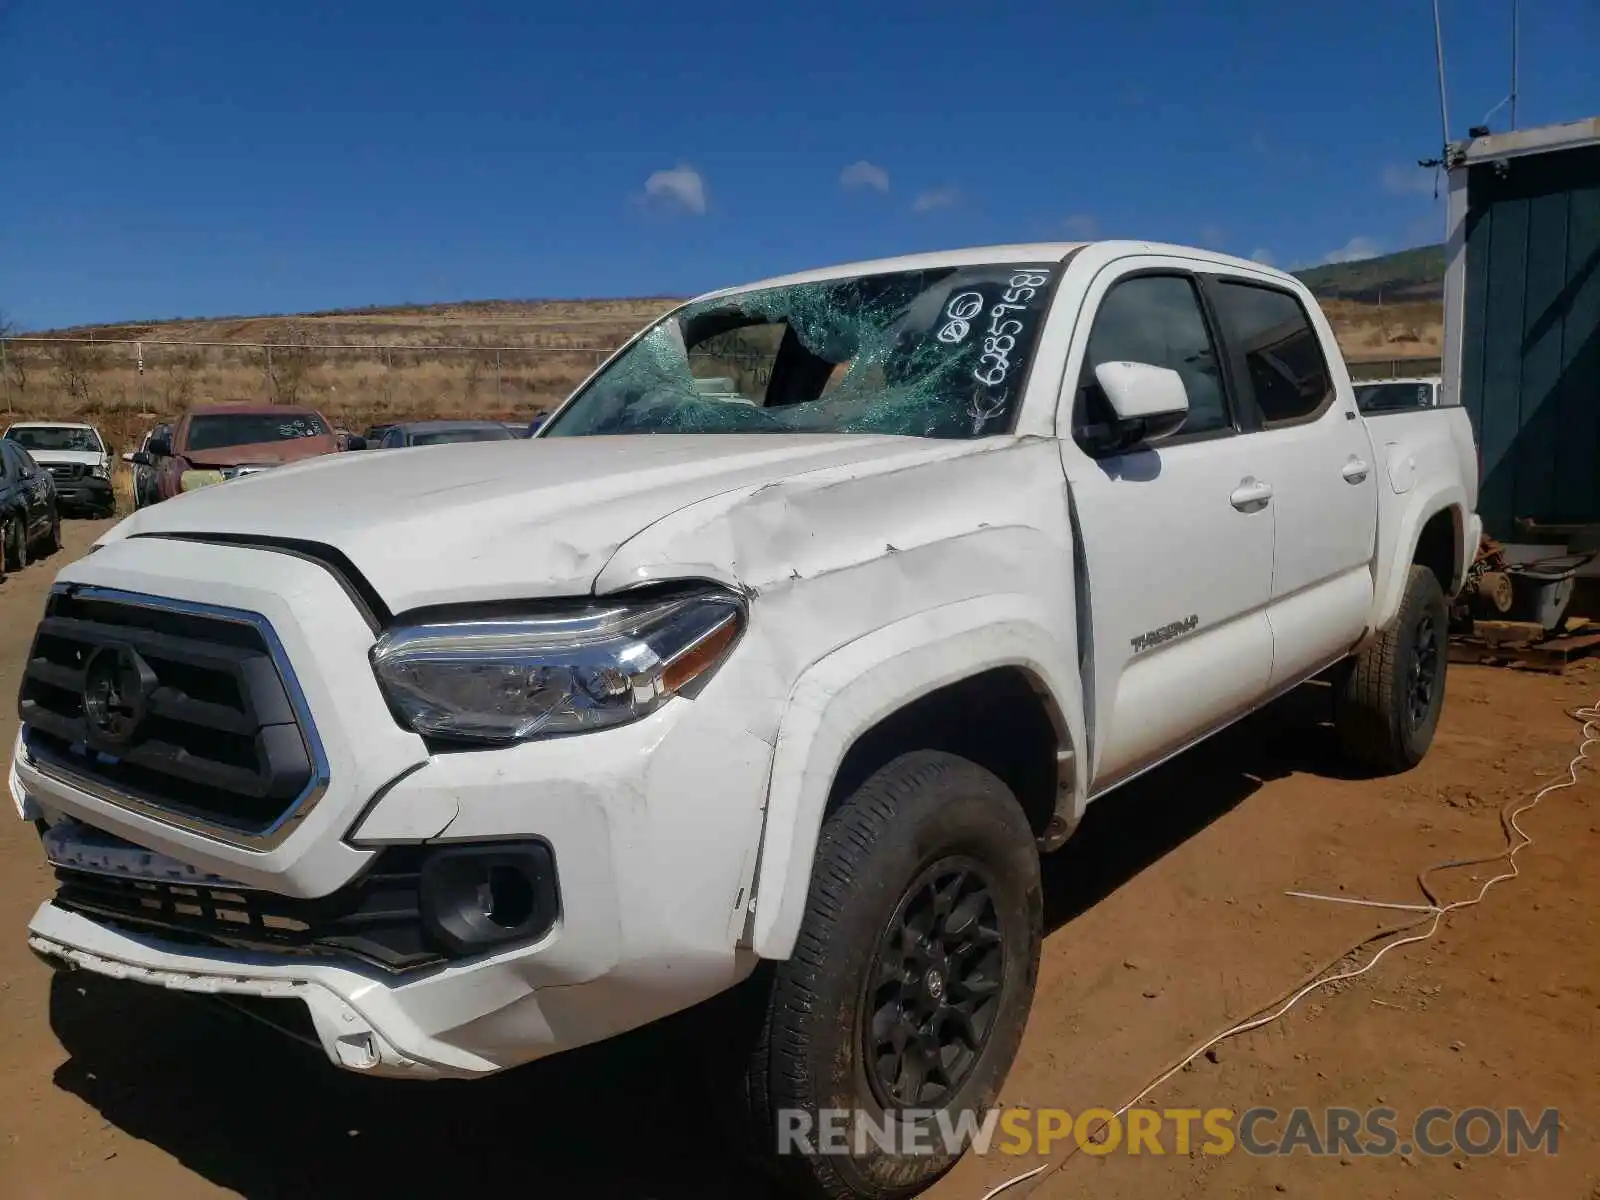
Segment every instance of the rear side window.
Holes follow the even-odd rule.
[[[1178,435],[1221,431],[1232,427],[1216,351],[1193,281],[1181,275],[1141,275],[1116,283],[1105,295],[1094,318],[1081,379],[1076,422],[1080,439],[1092,439],[1096,430],[1111,423],[1110,407],[1096,381],[1095,368],[1105,362],[1136,362],[1172,369],[1184,379],[1190,411]]]
[[[1300,301],[1294,295],[1272,288],[1231,281],[1218,281],[1211,293],[1225,332],[1244,361],[1248,386],[1265,424],[1270,427],[1309,421],[1320,415],[1333,396],[1333,385],[1321,343]]]

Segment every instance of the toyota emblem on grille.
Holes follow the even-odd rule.
[[[149,702],[158,684],[154,672],[134,649],[128,646],[102,646],[90,656],[85,669],[82,703],[84,719],[90,733],[107,742],[121,744],[133,739],[148,712]]]

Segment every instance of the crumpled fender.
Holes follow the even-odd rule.
[[[914,699],[988,669],[1015,665],[1031,675],[1051,702],[1069,749],[1084,746],[1084,726],[1072,612],[1048,612],[1036,597],[1001,592],[921,612],[856,639],[816,662],[799,677],[790,693],[776,744],[755,887],[744,939],[762,958],[783,959],[792,953],[804,913],[820,829],[835,774],[849,748],[861,734]],[[1082,816],[1087,794],[1080,772],[1071,791],[1062,797],[1057,815],[1071,826]]]

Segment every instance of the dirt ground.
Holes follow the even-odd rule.
[[[645,1200],[764,1196],[764,1189],[729,1164],[694,1082],[692,1045],[649,1031],[477,1084],[384,1083],[334,1072],[312,1052],[189,998],[51,974],[26,951],[22,927],[51,888],[31,828],[0,823],[0,1195],[7,1197],[421,1195],[490,1179],[518,1180],[541,1194]],[[1443,724],[1429,759],[1407,776],[1379,781],[1344,778],[1322,718],[1327,698],[1313,686],[1096,807],[1077,839],[1047,863],[1050,927],[1034,1014],[1002,1101],[1037,1108],[1120,1107],[1171,1060],[1281,992],[1314,965],[1397,914],[1287,898],[1292,888],[1414,903],[1420,867],[1499,849],[1501,804],[1563,774],[1580,732],[1566,710],[1596,700],[1600,671],[1580,668],[1562,679],[1459,665],[1452,670]],[[1591,773],[1522,820],[1536,843],[1519,856],[1522,878],[1497,887],[1483,905],[1450,916],[1435,942],[1398,949],[1362,979],[1311,996],[1282,1021],[1224,1044],[1149,1097],[1156,1108],[1390,1106],[1402,1128],[1429,1106],[1560,1109],[1557,1155],[1340,1158],[1080,1154],[1002,1197],[1172,1196],[1600,1198],[1600,961],[1594,912],[1600,900],[1600,792]],[[57,563],[40,563],[0,584],[0,693],[12,697],[32,627]],[[929,1196],[973,1200],[1039,1160],[968,1157]],[[1473,895],[1489,867],[1443,876],[1446,899]],[[101,525],[72,523],[61,560],[84,550]],[[9,748],[16,717],[8,700],[0,734]]]

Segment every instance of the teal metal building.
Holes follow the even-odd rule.
[[[1538,526],[1600,525],[1600,117],[1585,121],[1481,137],[1452,145],[1449,151],[1450,205],[1445,294],[1444,403],[1461,402],[1471,415],[1480,450],[1482,476],[1478,508],[1488,535],[1502,541],[1526,541]]]

